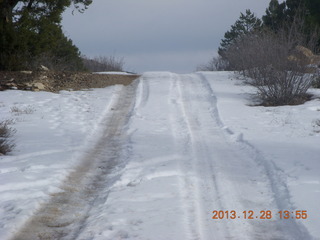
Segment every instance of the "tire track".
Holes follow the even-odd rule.
[[[98,202],[106,201],[108,194],[100,196],[101,190],[106,191],[119,176],[116,173],[127,163],[119,161],[122,149],[122,144],[126,137],[124,129],[128,121],[135,102],[135,97],[138,81],[136,80],[131,85],[120,88],[114,100],[110,103],[105,112],[106,114],[102,119],[100,126],[95,130],[99,138],[91,149],[88,149],[80,159],[81,164],[72,172],[61,186],[61,191],[52,195],[48,202],[43,204],[40,208],[15,235],[11,240],[39,240],[76,239],[86,225],[86,220],[90,213],[90,209]],[[97,131],[102,131],[99,135]]]
[[[183,75],[181,76],[173,76],[174,80],[171,87],[174,100],[176,113],[174,125],[176,139],[181,139],[176,143],[180,146],[182,154],[186,156],[181,165],[182,170],[185,174],[181,180],[181,195],[186,207],[185,212],[187,223],[186,228],[189,232],[190,239],[228,239],[229,235],[228,230],[226,225],[222,223],[214,227],[211,223],[211,216],[210,214],[213,209],[222,209],[223,206],[220,200],[218,186],[216,185],[215,176],[216,175],[214,167],[210,162],[212,157],[208,150],[208,147],[203,139],[207,136],[203,134],[201,128],[204,127],[202,120],[197,117],[203,113],[201,104],[203,96],[196,96],[192,91],[198,87],[191,83],[195,81],[199,82],[199,80],[193,78],[196,76]],[[194,104],[201,108],[197,110],[194,109]]]
[[[180,188],[181,206],[184,212],[183,218],[181,218],[184,222],[185,228],[184,232],[186,233],[187,239],[200,239],[200,234],[197,227],[199,225],[198,220],[194,216],[196,210],[197,212],[196,200],[194,197],[194,193],[191,188],[193,184],[191,180],[191,171],[192,167],[189,159],[185,163],[180,163],[181,173],[185,173],[180,179]],[[170,89],[170,98],[172,110],[171,112],[175,113],[175,115],[171,116],[171,123],[176,146],[178,152],[182,155],[186,154],[190,155],[189,144],[191,140],[188,131],[188,124],[184,118],[183,109],[180,93],[178,87],[178,82],[179,80],[177,75],[173,75],[171,84]]]
[[[265,191],[270,196],[265,196],[265,200],[272,199],[269,205],[273,207],[274,212],[281,210],[295,211],[295,208],[290,200],[291,197],[282,172],[271,160],[267,159],[249,142],[243,139],[242,133],[238,134],[234,132],[224,125],[220,117],[216,98],[213,90],[204,75],[200,73],[198,76],[200,77],[203,87],[209,91],[213,103],[214,101],[215,108],[211,109],[211,117],[216,120],[217,123],[239,154],[244,155],[243,163],[247,162],[247,168],[252,167],[259,171],[261,176],[256,178],[256,182],[264,182]],[[258,221],[252,222],[251,224],[254,229],[252,232],[253,238],[268,239],[287,239],[289,240],[312,239],[312,238],[305,227],[294,219],[278,220],[274,217],[268,224],[262,224]],[[242,201],[252,202],[249,204],[253,206],[258,205],[253,200],[252,194],[248,194],[248,196]],[[270,233],[270,229],[275,229],[269,235],[268,237],[261,233],[269,231]],[[267,209],[266,205],[265,205],[257,209]],[[247,184],[248,188],[253,187],[252,184]]]
[[[239,212],[246,209],[241,190],[237,189],[237,181],[238,176],[228,175],[234,173],[234,166],[238,166],[245,157],[235,149],[233,143],[226,138],[225,130],[219,116],[215,97],[203,80],[197,75],[181,75],[178,87],[180,94],[182,111],[188,127],[188,133],[190,137],[189,149],[191,149],[190,159],[193,163],[193,167],[197,180],[196,184],[195,199],[197,203],[198,219],[199,239],[217,240],[222,239],[237,239],[246,231],[246,239],[257,239],[251,236],[254,231],[253,226],[246,220],[231,221],[227,219],[212,220],[212,210],[222,211],[235,209]],[[241,169],[239,178],[243,178],[247,171]],[[248,172],[249,176],[255,175]]]

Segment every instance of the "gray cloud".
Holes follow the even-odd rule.
[[[150,70],[165,70],[179,72],[190,72],[194,70],[197,64],[205,63],[217,50],[223,35],[238,18],[241,12],[250,9],[259,16],[263,14],[270,0],[243,0],[239,1],[231,0],[148,0],[94,0],[93,3],[85,13],[72,15],[70,10],[64,14],[63,24],[64,30],[79,48],[83,54],[90,56],[115,54],[124,58],[128,68],[139,72]]]

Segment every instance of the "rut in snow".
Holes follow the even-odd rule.
[[[93,135],[101,137],[95,141],[94,147],[88,149],[84,155],[80,158],[80,163],[60,187],[62,191],[52,195],[48,202],[43,204],[11,240],[40,240],[44,239],[48,240],[59,239],[76,239],[85,225],[86,220],[92,207],[97,201],[101,202],[106,201],[108,193],[101,195],[101,191],[106,191],[118,177],[116,172],[124,166],[125,162],[119,162],[119,159],[125,159],[121,156],[126,138],[124,130],[128,121],[135,102],[135,97],[138,79],[128,86],[119,86],[119,90],[113,97],[105,112],[106,114],[103,118],[97,131],[102,131]]]

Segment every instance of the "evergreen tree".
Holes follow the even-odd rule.
[[[47,60],[51,60],[53,64],[58,61],[67,63],[72,65],[73,71],[81,67],[80,51],[72,43],[72,41],[65,37],[62,30],[61,23],[62,18],[61,16],[65,9],[73,4],[81,13],[91,4],[92,0],[20,0],[0,0],[0,70],[17,70],[30,68],[37,59],[46,56]]]
[[[286,7],[286,3],[284,2],[280,4],[279,4],[278,0],[271,0],[269,4],[269,6],[266,10],[266,15],[262,17],[262,18],[264,25],[274,30],[276,30],[282,26],[282,24],[286,19],[286,12],[285,14]]]
[[[320,0],[287,0],[280,4],[279,4],[278,0],[271,0],[269,6],[266,10],[266,15],[262,17],[263,25],[271,29],[275,32],[279,29],[287,28],[289,32],[289,30],[291,25],[296,21],[300,21],[301,25],[301,33],[307,35],[310,39],[314,38],[315,29],[320,28]],[[319,42],[318,46],[320,46],[320,38]],[[318,49],[313,49],[316,51]]]
[[[286,17],[286,21],[292,22],[294,18],[298,11],[300,11],[305,12],[306,8],[305,1],[301,0],[288,0],[284,2],[286,6],[284,13],[285,13]]]
[[[235,24],[231,26],[231,29],[224,34],[224,39],[221,40],[220,47],[218,51],[219,55],[223,57],[224,59],[224,53],[228,48],[235,40],[248,33],[258,29],[260,28],[262,23],[260,19],[256,17],[254,13],[253,13],[248,9],[247,9],[245,14],[241,13],[239,18],[235,23]]]
[[[313,27],[320,26],[320,0],[287,0],[279,4],[278,0],[270,0],[269,6],[266,10],[266,14],[262,18],[264,25],[274,30],[276,30],[286,24],[291,24],[294,20],[298,13],[299,14],[304,15],[305,19],[304,20],[308,23],[306,24]]]

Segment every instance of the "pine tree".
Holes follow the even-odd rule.
[[[300,21],[301,25],[301,32],[304,34],[309,35],[309,39],[313,38],[316,31],[315,30],[320,28],[320,0],[287,0],[280,4],[279,4],[278,0],[271,0],[269,6],[266,10],[266,15],[262,16],[263,25],[267,27],[275,32],[279,29],[287,28],[289,30],[291,25],[296,21]],[[320,46],[320,38],[319,42],[318,46]],[[316,51],[318,49],[313,49]]]
[[[72,41],[65,37],[62,30],[61,23],[62,18],[61,16],[65,9],[73,4],[81,13],[91,4],[92,0],[20,0],[0,0],[0,70],[17,70],[30,68],[35,61],[41,57],[45,56],[53,62],[60,60],[66,59],[66,63],[78,62],[74,65],[80,66],[80,52],[72,43]],[[62,45],[64,50],[60,49]]]
[[[258,29],[260,28],[262,23],[260,19],[256,17],[254,13],[253,13],[248,9],[247,9],[245,14],[241,13],[239,18],[235,23],[235,24],[231,26],[231,29],[224,34],[224,39],[221,40],[220,47],[218,51],[219,55],[223,57],[224,59],[224,53],[228,48],[235,40],[248,33]]]
[[[276,30],[281,27],[285,24],[291,24],[296,16],[300,14],[304,15],[307,24],[315,26],[320,26],[320,0],[287,0],[279,4],[278,0],[270,0],[269,6],[266,10],[266,14],[262,18],[264,25],[274,30]]]
[[[276,31],[277,29],[281,27],[283,23],[286,19],[286,11],[285,13],[286,7],[286,2],[279,4],[278,0],[271,0],[269,4],[269,6],[266,10],[266,15],[262,17],[262,18],[264,25]]]
[[[307,19],[308,22],[312,25],[320,27],[320,0],[306,0],[306,1],[305,5],[308,12]]]

